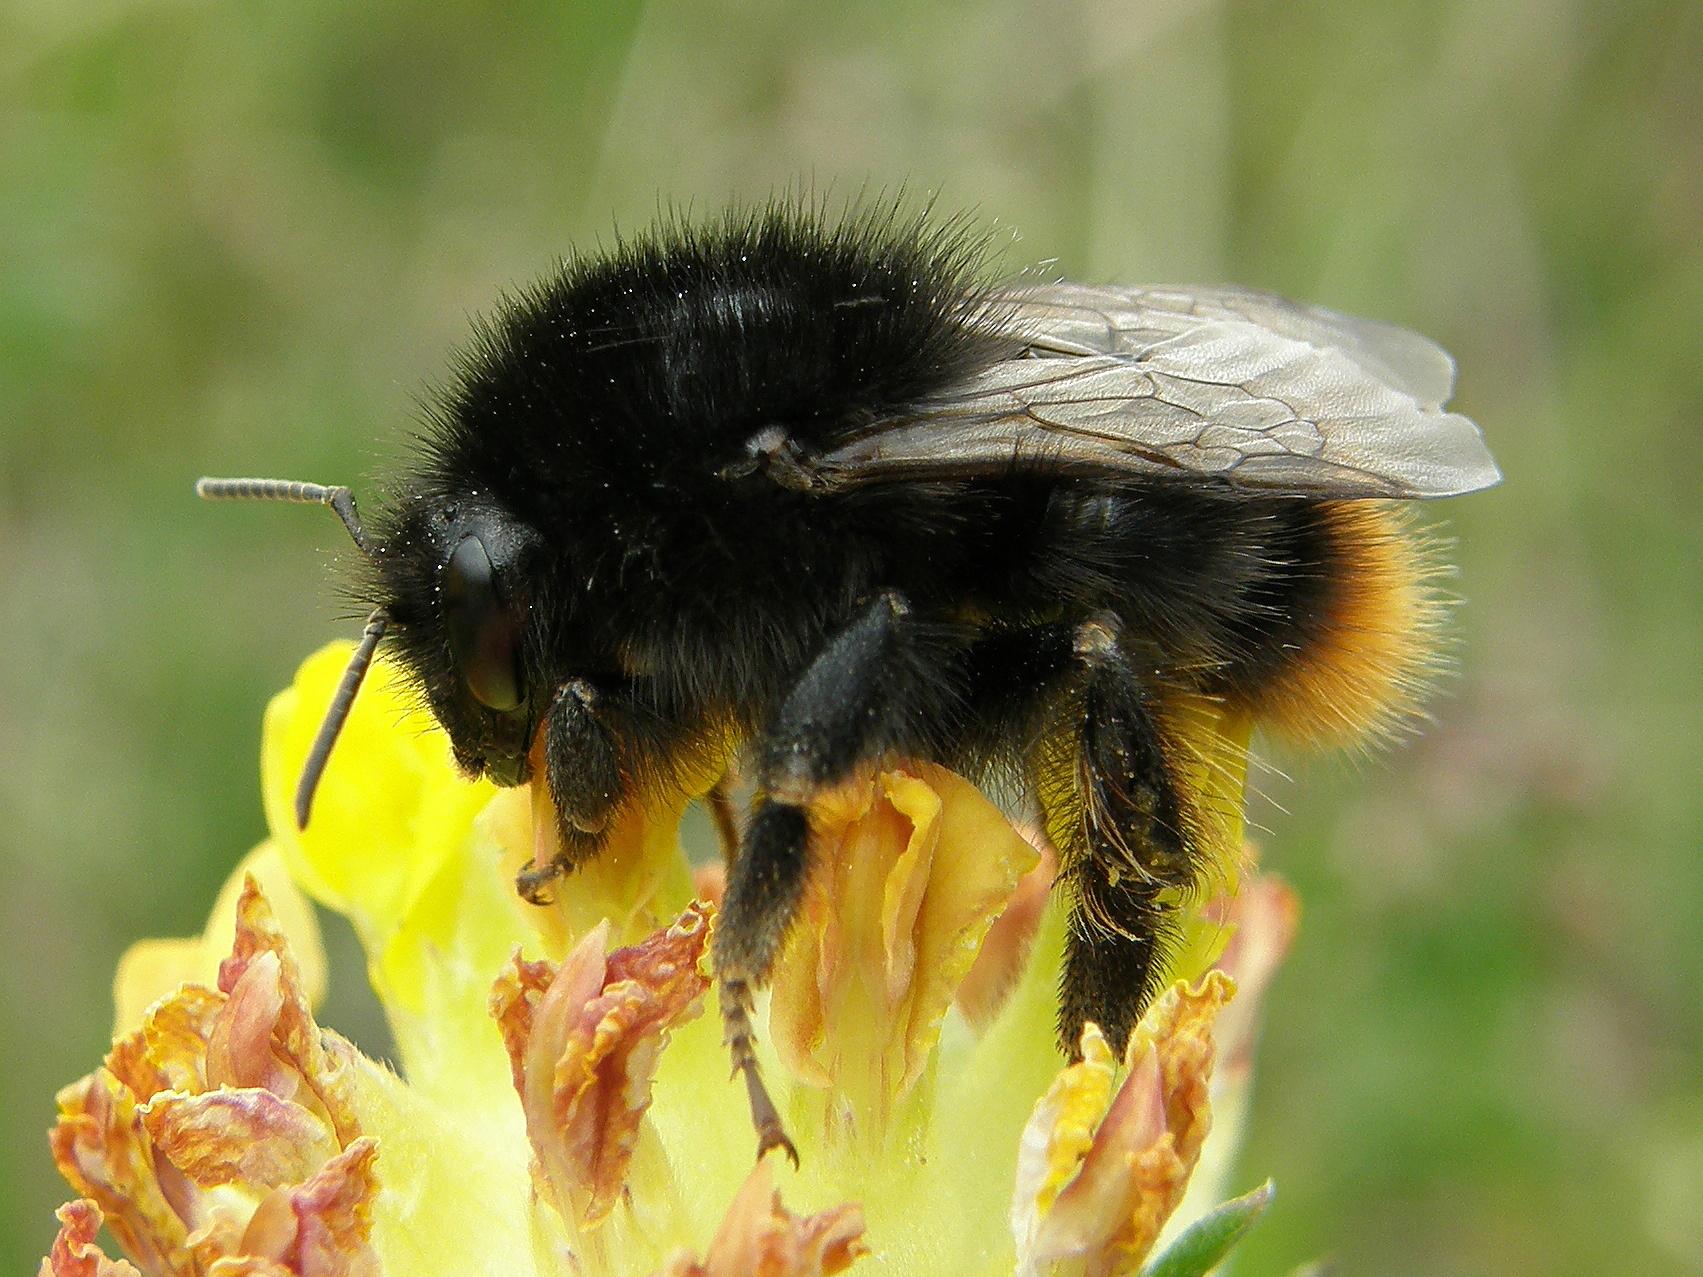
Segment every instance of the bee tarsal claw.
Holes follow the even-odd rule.
[[[517,893],[530,904],[537,906],[546,906],[554,903],[554,896],[550,888],[564,874],[564,866],[554,861],[544,866],[530,864],[517,874],[515,882]]]
[[[770,1150],[778,1148],[783,1150],[795,1169],[799,1168],[800,1160],[796,1147],[786,1133],[777,1110],[755,1067],[744,1068],[752,1119],[758,1137],[757,1160],[761,1161]]]
[[[760,1129],[757,1154],[757,1160],[761,1161],[768,1152],[776,1148],[782,1149],[796,1171],[800,1166],[800,1159],[795,1146],[782,1128],[777,1125],[771,1129]]]

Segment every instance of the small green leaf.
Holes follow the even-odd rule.
[[[1274,1196],[1274,1184],[1268,1179],[1264,1184],[1249,1193],[1225,1202],[1202,1217],[1188,1228],[1159,1256],[1142,1269],[1141,1277],[1203,1277],[1214,1269],[1268,1208]]]

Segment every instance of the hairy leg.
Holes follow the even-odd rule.
[[[731,865],[737,854],[741,838],[740,827],[735,808],[729,774],[725,773],[715,783],[704,797],[704,802],[715,828],[725,865]]]
[[[1064,621],[992,632],[978,639],[966,656],[968,700],[975,708],[964,731],[969,757],[983,759],[1023,749],[1062,856],[1062,887],[1072,895],[1072,909],[1060,994],[1059,1038],[1067,1055],[1078,1055],[1082,1023],[1094,1020],[1119,1052],[1155,990],[1171,934],[1172,909],[1164,898],[1168,888],[1193,883],[1200,863],[1145,677],[1116,616],[1104,611],[1085,621]]]
[[[1115,619],[1100,616],[1077,627],[1075,649],[1081,667],[1074,765],[1074,838],[1062,850],[1065,879],[1074,896],[1062,975],[1059,1029],[1062,1047],[1071,1058],[1079,1056],[1081,1028],[1088,1020],[1097,1023],[1119,1054],[1155,990],[1172,935],[1174,907],[1166,902],[1166,890],[1193,884],[1201,869],[1201,853],[1189,834],[1184,803],[1155,713],[1151,691],[1126,655]]]

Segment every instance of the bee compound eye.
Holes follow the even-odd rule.
[[[492,710],[507,711],[520,707],[523,692],[520,662],[520,625],[500,593],[495,569],[481,539],[471,533],[457,543],[442,571],[444,621],[459,674],[475,699]]]

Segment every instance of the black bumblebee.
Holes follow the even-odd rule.
[[[983,283],[980,241],[963,227],[866,209],[836,221],[817,209],[781,203],[695,227],[672,223],[601,258],[575,258],[480,325],[410,467],[364,529],[347,489],[264,480],[202,480],[201,494],[329,503],[366,553],[356,592],[373,611],[301,781],[299,820],[377,644],[388,643],[449,735],[461,767],[509,786],[543,777],[559,814],[559,856],[521,875],[529,899],[597,851],[613,812],[740,742],[757,795],[739,839],[713,949],[727,1039],[747,1083],[761,1148],[790,1147],[757,1073],[748,1011],[783,942],[809,872],[811,797],[892,756],[934,760],[1037,804],[1058,847],[1072,908],[1059,1026],[1067,1052],[1091,1018],[1120,1050],[1161,974],[1176,903],[1225,855],[1209,775],[1238,775],[1247,724],[1319,744],[1386,729],[1412,711],[1437,645],[1436,560],[1393,502],[1480,490],[1500,477],[1475,425],[1442,407],[1453,386],[1453,362],[1419,335],[1248,290]]]

